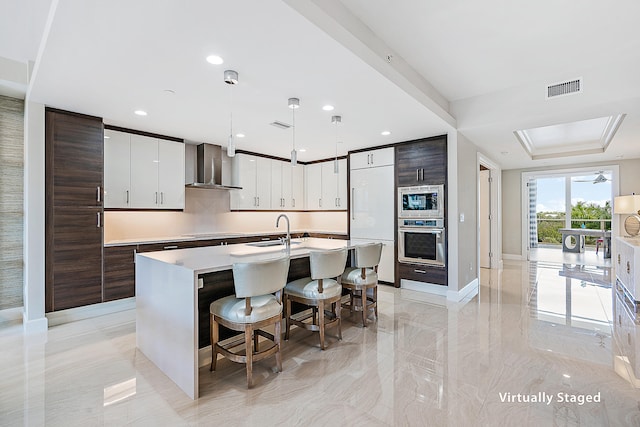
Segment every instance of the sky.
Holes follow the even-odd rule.
[[[604,206],[606,202],[611,200],[611,181],[594,184],[592,181],[595,175],[587,175],[579,177],[573,177],[571,192],[571,201],[573,206],[579,201],[583,201],[589,203],[594,203],[600,206]],[[537,212],[542,212],[565,211],[565,177],[555,178],[537,178]],[[610,179],[612,174],[605,172],[605,176]],[[575,180],[583,180],[588,182],[575,182]]]

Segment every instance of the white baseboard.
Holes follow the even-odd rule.
[[[132,309],[136,309],[135,297],[123,299],[64,310],[47,313],[46,316],[50,326],[54,326],[80,320],[92,318],[104,315]]]
[[[425,282],[421,282],[405,279],[401,279],[401,288],[420,292],[424,292],[433,294],[437,295],[446,296],[448,288],[447,286],[439,285]]]
[[[504,260],[522,260],[524,259],[522,255],[518,254],[509,254],[503,253],[503,255],[502,255]]]
[[[45,317],[37,319],[31,320],[27,320],[23,315],[23,329],[26,334],[36,334],[43,333],[47,332],[48,328],[48,319]]]
[[[447,300],[457,302],[461,301],[465,298],[474,296],[478,293],[478,289],[479,283],[478,278],[476,278],[466,285],[459,291],[455,291],[447,290]]]
[[[0,324],[10,324],[21,323],[23,318],[23,307],[16,307],[14,308],[0,310]]]

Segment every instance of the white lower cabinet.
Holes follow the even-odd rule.
[[[183,143],[123,132],[110,130],[106,130],[105,135],[110,137],[105,142],[104,168],[105,172],[105,208],[158,209],[184,209],[184,174],[185,162],[184,158],[185,148]]]

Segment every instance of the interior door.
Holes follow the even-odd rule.
[[[491,170],[480,170],[480,211],[479,215],[480,221],[480,268],[491,268],[491,228],[490,211],[491,203],[490,182]]]

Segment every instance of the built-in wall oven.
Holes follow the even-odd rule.
[[[398,261],[408,263],[427,264],[439,266],[445,266],[445,234],[444,219],[438,218],[408,219],[398,218]]]

